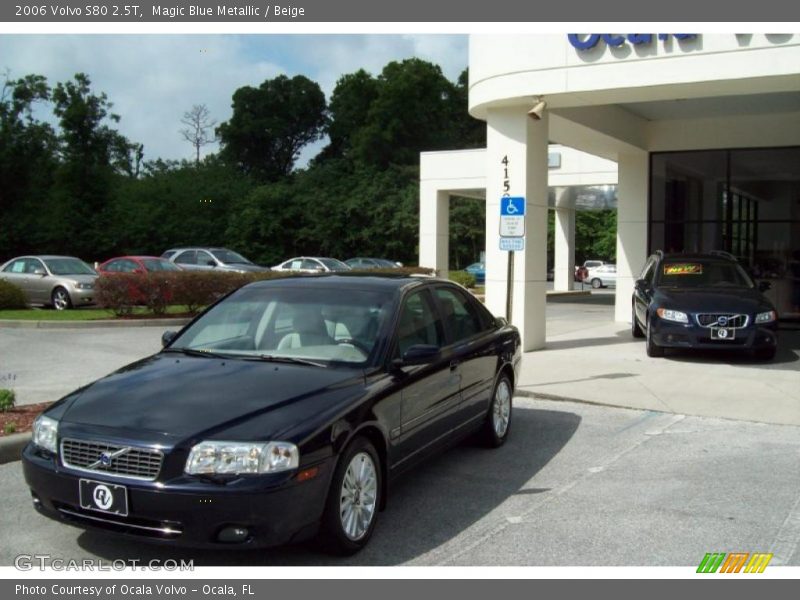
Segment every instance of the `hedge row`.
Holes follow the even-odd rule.
[[[151,272],[144,274],[120,274],[106,275],[98,278],[95,287],[95,299],[98,305],[111,310],[118,316],[125,316],[130,314],[135,306],[144,306],[155,315],[163,315],[168,305],[184,305],[189,313],[196,314],[204,307],[214,302],[221,297],[251,282],[269,279],[304,276],[289,272],[265,272],[241,274],[237,273],[209,271],[183,271],[179,272]],[[434,270],[418,267],[406,267],[397,269],[377,269],[358,273],[362,274],[417,274],[432,275]]]
[[[27,307],[25,295],[22,289],[11,283],[0,279],[0,310],[9,309],[23,309]]]

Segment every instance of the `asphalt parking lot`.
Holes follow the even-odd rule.
[[[610,322],[611,297],[607,291],[587,299],[563,299],[548,303],[548,352],[526,353],[519,390],[539,397],[516,397],[510,443],[495,452],[464,443],[411,473],[394,488],[370,547],[348,559],[329,557],[310,544],[265,551],[194,551],[145,544],[60,525],[34,513],[18,462],[0,466],[5,509],[0,515],[0,565],[11,565],[16,555],[45,553],[62,558],[194,559],[196,565],[639,565],[696,566],[706,552],[774,552],[773,565],[800,565],[800,426],[791,422],[776,424],[763,416],[778,408],[793,418],[800,386],[797,332],[788,331],[776,362],[768,365],[730,356],[673,354],[664,359],[648,359],[640,342],[630,340],[622,324]],[[161,327],[111,330],[0,330],[0,372],[12,372],[22,402],[50,400],[160,347]],[[742,392],[742,414],[730,416],[732,392]],[[632,409],[591,404],[596,398],[609,404],[641,402]],[[696,405],[706,405],[708,414],[697,414]]]

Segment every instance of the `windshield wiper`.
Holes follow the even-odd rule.
[[[196,349],[184,347],[170,347],[162,350],[165,353],[182,353],[190,356],[214,358],[219,358],[223,359],[232,357],[229,355],[216,353],[208,350]]]
[[[271,362],[279,362],[293,364],[299,364],[324,368],[328,368],[326,364],[302,358],[285,356],[278,356],[265,354],[261,354],[253,357],[255,359]]]

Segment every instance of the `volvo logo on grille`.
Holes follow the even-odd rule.
[[[720,316],[717,321],[719,326],[722,327],[726,327],[728,323],[728,317],[726,316]]]
[[[114,459],[130,451],[131,447],[125,447],[113,452],[104,451],[97,460],[88,466],[89,469],[94,469],[100,466],[107,467],[111,466],[113,459]]]

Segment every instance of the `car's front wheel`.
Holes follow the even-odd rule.
[[[511,422],[513,389],[509,377],[504,372],[499,378],[495,386],[489,411],[483,427],[483,438],[487,446],[496,448],[504,444],[508,436]]]
[[[57,310],[65,310],[72,307],[71,299],[67,290],[62,287],[56,287],[51,294],[51,302],[53,307]]]
[[[365,546],[369,540],[374,530],[380,506],[382,477],[381,465],[377,452],[371,442],[363,437],[358,437],[347,446],[336,467],[327,501],[323,522],[322,538],[327,549],[338,554],[353,554]]]
[[[653,357],[664,357],[664,348],[656,344],[653,336],[651,323],[649,317],[647,321],[646,340],[646,351],[648,356]]]

